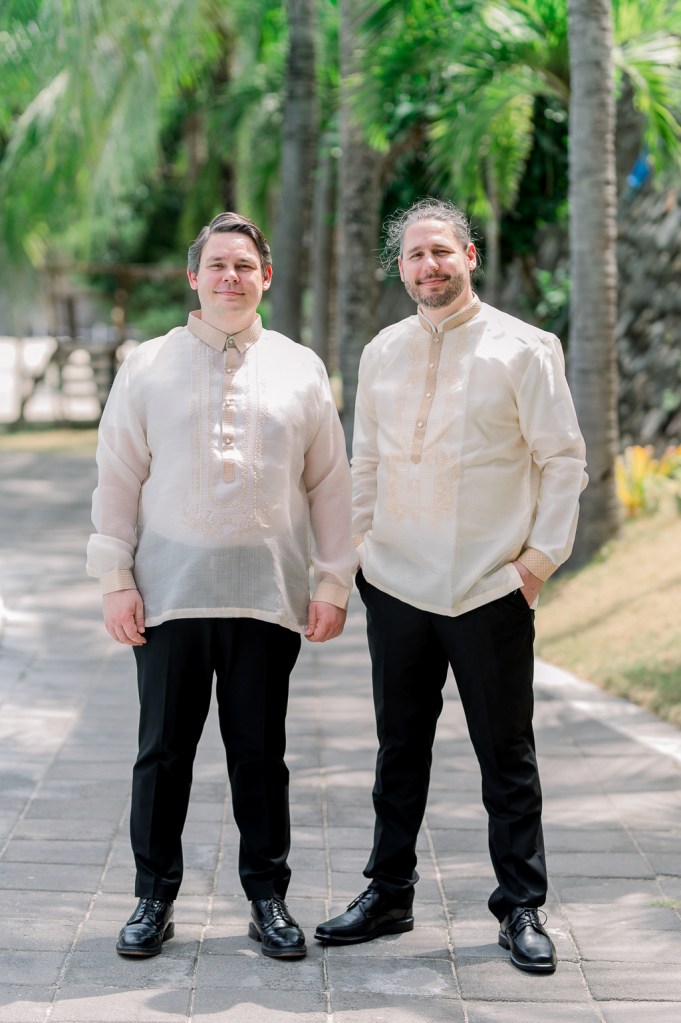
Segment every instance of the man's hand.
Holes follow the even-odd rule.
[[[513,566],[517,569],[523,580],[523,585],[520,591],[525,598],[529,606],[532,606],[540,591],[543,585],[543,581],[530,572],[525,565],[518,561],[515,561]]]
[[[311,601],[308,610],[308,626],[305,632],[306,638],[311,642],[324,642],[340,635],[343,630],[346,618],[346,611],[332,604],[322,601]]]
[[[140,634],[144,632],[144,611],[142,598],[137,589],[127,589],[109,593],[103,596],[103,615],[106,628],[110,635],[118,642],[125,645],[140,646],[146,643],[146,639]]]

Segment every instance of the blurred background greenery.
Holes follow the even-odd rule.
[[[52,353],[62,384],[75,340],[101,361],[99,397],[116,364],[94,348],[147,339],[183,322],[195,300],[183,272],[187,246],[205,222],[222,209],[236,209],[258,221],[272,242],[275,276],[262,311],[266,323],[316,349],[337,382],[349,447],[357,370],[362,348],[381,326],[413,311],[393,268],[380,265],[381,225],[396,210],[427,194],[452,198],[471,215],[484,269],[475,284],[483,299],[561,336],[567,350],[570,381],[594,471],[583,509],[584,560],[617,530],[614,459],[621,453],[619,440],[658,446],[681,441],[681,303],[651,311],[626,305],[642,289],[627,249],[616,288],[616,239],[639,242],[642,197],[663,196],[655,235],[669,235],[665,263],[674,274],[681,226],[675,223],[681,132],[681,4],[673,0],[198,0],[5,0],[0,7],[0,335],[61,337]],[[657,346],[661,356],[653,370],[640,357]],[[631,407],[643,403],[647,418],[638,421]],[[624,379],[633,382],[633,399],[622,393]],[[646,280],[643,303],[657,291]]]

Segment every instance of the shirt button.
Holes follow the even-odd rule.
[[[226,374],[232,374],[233,372],[232,368],[227,368],[226,372],[228,373]]]
[[[429,365],[429,368],[434,368],[435,365],[432,361]]]
[[[426,392],[426,398],[430,399],[432,396],[432,392]]]
[[[235,347],[235,342],[233,338],[229,338],[227,342],[228,347],[233,348]]]
[[[417,424],[418,427],[421,428],[423,427],[423,422],[421,421],[420,420]]]
[[[227,438],[224,438],[223,443],[225,447],[229,447],[232,443],[231,439]]]

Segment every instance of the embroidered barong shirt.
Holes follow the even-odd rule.
[[[263,326],[260,317],[248,328],[230,336],[191,313],[187,325],[141,345],[129,355],[117,374],[101,420],[97,453],[99,473],[92,514],[95,530],[88,544],[87,573],[100,579],[104,593],[137,586],[144,602],[146,627],[184,617],[252,617],[303,632],[306,626],[310,591],[309,568],[314,566],[314,599],[346,607],[357,559],[351,540],[351,483],[343,433],[322,361],[310,350]]]
[[[453,617],[511,592],[524,584],[513,562],[518,560],[543,581],[570,555],[575,535],[579,494],[586,484],[585,449],[565,375],[562,348],[557,338],[475,299],[471,304],[436,327],[422,311],[385,329],[364,349],[360,365],[353,447],[353,530],[364,576],[376,587],[416,607]]]

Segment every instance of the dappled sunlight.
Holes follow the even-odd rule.
[[[27,707],[21,704],[4,702],[0,718],[0,739],[7,757],[13,750],[23,755],[46,757],[58,750],[71,729],[80,717],[80,710],[77,706],[70,709],[45,708],[38,706]]]

